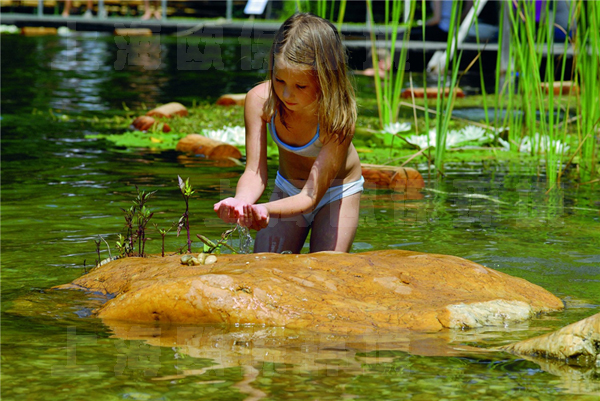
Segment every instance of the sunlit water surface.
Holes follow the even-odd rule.
[[[74,280],[94,264],[99,235],[113,245],[124,224],[121,209],[130,206],[136,185],[145,190],[159,190],[148,205],[155,213],[152,221],[165,229],[182,215],[184,204],[177,186],[177,175],[189,178],[196,192],[191,202],[191,231],[216,239],[229,227],[214,218],[212,204],[230,193],[243,169],[219,166],[205,161],[181,164],[175,152],[113,149],[105,142],[85,138],[94,129],[71,116],[108,115],[126,105],[131,109],[172,101],[212,100],[221,93],[246,91],[264,76],[259,52],[266,50],[260,43],[253,46],[226,39],[220,48],[223,66],[197,66],[183,40],[160,37],[124,50],[116,38],[91,34],[78,37],[2,38],[2,398],[19,400],[78,399],[94,400],[377,399],[595,399],[600,392],[598,374],[574,370],[558,373],[528,361],[490,350],[494,346],[535,336],[596,313],[600,304],[599,189],[565,183],[559,192],[547,196],[543,177],[537,166],[485,163],[451,165],[443,182],[427,178],[426,166],[418,166],[428,181],[421,199],[409,200],[389,192],[368,190],[363,194],[360,224],[353,251],[400,249],[460,256],[540,285],[565,300],[567,310],[508,327],[418,334],[401,332],[385,337],[347,337],[319,335],[276,328],[195,326],[161,327],[104,323],[93,317],[92,310],[107,299],[100,295],[47,289]],[[170,232],[165,247],[172,252],[185,246],[185,239]],[[161,252],[158,233],[146,246],[149,253]],[[275,170],[275,161],[271,161],[271,179]],[[103,244],[102,257],[109,256]]]

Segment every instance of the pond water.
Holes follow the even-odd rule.
[[[494,346],[538,335],[597,313],[600,305],[600,221],[599,188],[564,183],[560,191],[546,196],[543,173],[538,166],[484,161],[450,165],[443,181],[428,179],[422,199],[408,200],[385,191],[366,190],[362,201],[360,226],[352,252],[386,249],[401,249],[460,256],[540,285],[565,300],[566,310],[512,326],[437,333],[404,333],[382,337],[345,338],[275,328],[204,326],[163,327],[102,323],[90,311],[106,299],[98,294],[48,290],[52,286],[71,282],[94,264],[98,235],[113,245],[124,224],[121,209],[130,206],[136,189],[159,190],[147,205],[156,213],[152,220],[164,228],[178,220],[185,206],[177,187],[177,175],[188,178],[197,192],[191,202],[191,231],[217,239],[228,227],[214,218],[211,205],[231,191],[243,168],[224,167],[205,161],[182,164],[174,152],[114,149],[105,142],[84,137],[98,131],[79,117],[107,116],[122,110],[124,102],[130,109],[171,101],[192,105],[193,100],[213,100],[222,93],[245,91],[265,76],[258,54],[265,50],[265,44],[245,45],[233,40],[220,44],[223,68],[208,68],[198,60],[181,39],[161,38],[126,46],[113,37],[90,34],[74,37],[2,37],[2,398],[10,400],[84,399],[88,400],[289,399],[595,399],[600,392],[598,375],[568,369],[559,374],[522,359],[490,350]],[[172,232],[167,236],[166,248],[172,252],[186,244]],[[149,253],[160,253],[160,241],[156,237],[146,245]]]

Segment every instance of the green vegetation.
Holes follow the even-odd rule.
[[[189,182],[189,177],[184,182],[178,175],[179,188],[185,202],[185,210],[180,219],[177,225],[177,235],[178,237],[183,227],[187,232],[187,236],[188,252],[191,253],[191,239],[190,235],[189,214],[189,198],[193,195],[194,191],[191,186]]]
[[[460,85],[460,80],[465,71],[460,71],[462,52],[446,60],[438,77],[438,95],[433,98],[402,100],[400,94],[404,87],[404,69],[384,71],[381,78],[378,71],[374,78],[357,76],[359,114],[354,142],[364,163],[383,164],[426,163],[442,174],[444,163],[450,162],[491,160],[531,160],[545,167],[548,189],[557,187],[567,172],[574,171],[580,183],[598,182],[598,132],[600,128],[600,109],[596,105],[597,90],[600,86],[600,5],[595,2],[573,1],[570,14],[577,24],[570,38],[555,46],[554,32],[544,20],[536,24],[534,3],[518,0],[516,8],[503,7],[500,14],[511,22],[499,31],[499,46],[508,41],[510,49],[507,70],[503,72],[500,51],[496,64],[496,83],[493,93],[461,98],[443,96],[442,88],[454,89]],[[174,149],[179,139],[191,133],[210,135],[211,131],[243,127],[243,111],[241,107],[223,107],[205,103],[189,107],[189,116],[161,121],[170,126],[171,132],[163,134],[160,123],[150,132],[133,131],[127,128],[136,116],[144,114],[146,109],[134,113],[126,108],[121,115],[91,120],[98,133],[94,138],[105,139],[121,149],[146,148],[158,151]],[[406,27],[404,41],[410,28],[401,24],[401,3],[385,1],[384,24],[392,60],[405,61],[406,46],[401,46],[399,58],[396,52],[397,32]],[[339,21],[343,18],[344,2],[309,2],[297,1],[297,8],[317,7],[314,11]],[[457,2],[453,5],[451,26],[456,27],[463,3]],[[379,69],[379,58],[373,34],[372,51],[374,69]],[[412,4],[411,19],[419,8],[424,19],[425,4]],[[463,111],[471,108],[480,110],[483,106],[483,114],[476,118]],[[478,57],[469,61],[469,68],[476,66],[482,76],[482,67]],[[277,158],[277,147],[271,142],[268,147],[269,157]],[[568,80],[576,90],[570,92],[561,90]],[[426,86],[426,74],[417,77],[414,81]],[[544,87],[552,88],[556,82],[559,91],[557,95]],[[448,38],[448,49],[456,38],[456,33]],[[564,57],[568,48],[573,50],[573,58]],[[372,13],[371,1],[367,1],[367,10]],[[410,73],[410,88],[415,84]],[[456,118],[460,113],[468,118]],[[69,116],[54,116],[63,119]]]
[[[135,243],[138,242],[138,256],[144,257],[145,244],[147,239],[145,233],[146,227],[154,213],[145,206],[149,199],[157,191],[147,192],[140,190],[136,185],[137,196],[133,201],[133,205],[126,209],[121,208],[124,214],[126,235],[120,234],[116,246],[122,256],[133,256],[135,253]]]
[[[204,103],[188,109],[190,115],[164,120],[172,129],[170,133],[130,131],[129,125],[137,115],[143,114],[148,110],[140,110],[137,114],[125,110],[120,116],[97,118],[84,120],[102,134],[88,135],[88,137],[105,140],[112,144],[116,150],[127,151],[143,148],[158,151],[173,150],[180,138],[192,133],[199,133],[205,130],[215,130],[223,127],[223,122],[227,122],[228,126],[243,126],[243,108],[238,106],[217,106]],[[354,142],[363,163],[399,165],[406,161],[418,151],[418,147],[403,141],[398,141],[392,150],[390,149],[389,134],[382,134],[376,100],[372,97],[358,97],[359,115]],[[476,141],[449,148],[444,156],[446,162],[523,160],[534,161],[539,157],[533,154],[504,151],[500,141],[494,141],[483,144]],[[402,133],[402,137],[406,138],[416,134],[429,132],[427,121],[437,115],[435,109],[430,109],[430,113],[424,113],[424,108],[427,103],[427,99],[414,99],[417,118],[408,131]],[[454,99],[454,111],[466,111],[478,108],[486,101],[491,104],[495,101],[495,95],[482,96],[478,95]],[[468,126],[478,123],[485,128],[485,119],[479,122],[454,117],[449,119],[447,126],[449,131],[458,131]],[[401,102],[399,110],[399,121],[413,121],[413,104]],[[500,108],[508,108],[510,101],[517,103],[521,101],[521,96],[517,94],[513,98],[501,97],[498,102]],[[572,149],[576,149],[578,141],[576,135],[567,135],[564,142]],[[424,152],[410,161],[412,165],[428,162],[428,156]],[[278,153],[275,144],[269,143],[269,157],[276,158]],[[563,103],[574,101],[574,96],[562,95]],[[507,133],[502,133],[499,140],[508,140]],[[361,80],[368,80],[373,78],[367,77],[356,77]],[[245,154],[245,147],[239,146],[240,150]],[[490,126],[488,131],[493,132]]]

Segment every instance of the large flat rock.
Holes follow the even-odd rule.
[[[525,280],[513,277],[458,257],[395,250],[349,254],[327,252],[297,255],[264,254],[220,255],[215,265],[189,266],[181,265],[179,256],[118,259],[94,270],[62,288],[88,289],[116,295],[96,312],[102,319],[138,322],[255,324],[341,334],[395,331],[401,329],[425,331],[438,331],[444,328],[464,328],[506,324],[515,321],[523,321],[541,312],[548,312],[563,309],[562,301],[544,289]]]

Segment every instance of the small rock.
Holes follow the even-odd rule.
[[[137,130],[146,132],[152,130],[154,126],[160,124],[157,120],[152,117],[146,116],[137,117],[132,123],[131,127]],[[165,133],[172,131],[169,125],[165,123],[162,123],[162,132]]]
[[[246,94],[244,93],[242,94],[226,94],[221,96],[216,102],[217,105],[230,106],[235,105],[244,106],[245,102]]]
[[[217,262],[217,257],[218,256],[210,254],[212,255],[207,255],[205,259],[204,260],[204,264],[207,265],[213,264]]]
[[[196,134],[191,134],[179,140],[175,150],[182,152],[205,156],[209,159],[227,159],[231,158],[236,159],[240,159],[242,156],[241,152],[234,146],[226,143],[211,139],[202,135]]]
[[[557,331],[501,347],[501,350],[514,354],[534,358],[531,360],[542,359],[547,360],[552,359],[559,363],[581,366],[594,366],[600,362],[600,313],[599,313],[565,327]]]
[[[172,102],[153,109],[146,113],[146,116],[155,116],[167,118],[170,118],[174,116],[187,116],[188,112],[185,106],[180,103]]]

